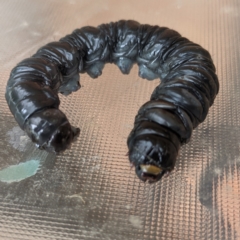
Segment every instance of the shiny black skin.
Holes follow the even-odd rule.
[[[173,170],[180,147],[189,141],[193,129],[205,120],[210,106],[212,105],[219,90],[219,84],[214,65],[210,55],[207,50],[183,37],[175,31],[165,27],[142,25],[135,21],[122,20],[117,22],[101,25],[97,27],[84,27],[76,30],[59,41],[50,43],[42,47],[31,57],[22,61],[12,70],[6,91],[6,100],[13,115],[20,126],[36,144],[39,148],[55,152],[64,151],[79,133],[79,129],[71,126],[66,117],[58,108],[60,103],[57,92],[67,95],[80,89],[79,73],[87,73],[93,78],[100,76],[105,63],[113,63],[117,65],[123,74],[128,74],[135,63],[139,66],[139,76],[151,80],[159,77],[162,81],[154,91],[149,101],[141,107],[136,117],[134,127],[128,138],[127,142],[129,149],[129,160],[135,166],[137,175],[140,179],[145,181],[144,175],[140,168],[140,164],[150,164],[162,168],[163,172],[157,176],[150,176],[152,181],[158,181],[164,173]]]

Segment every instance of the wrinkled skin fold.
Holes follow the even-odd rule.
[[[58,93],[66,95],[81,89],[79,73],[86,73],[93,78],[100,76],[106,63],[115,63],[123,74],[128,74],[134,64],[138,64],[140,77],[150,80],[158,78],[162,81],[154,91],[149,101],[140,108],[135,119],[134,127],[129,136],[127,142],[129,150],[129,160],[139,178],[144,181],[155,182],[161,179],[164,174],[171,171],[174,167],[180,147],[189,141],[194,128],[204,121],[212,104],[219,90],[219,84],[214,65],[209,52],[200,46],[183,37],[177,32],[168,28],[143,24],[130,20],[123,20],[94,27],[89,26],[78,29],[56,42],[49,43],[38,50],[33,56],[22,61],[12,70],[7,85],[5,96],[9,107],[19,125],[39,148],[52,152],[60,152],[69,148],[74,139],[79,135],[80,130],[72,126],[63,112],[58,109],[60,104]]]

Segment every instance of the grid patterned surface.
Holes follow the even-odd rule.
[[[161,239],[214,239],[218,240],[233,239],[240,239],[240,120],[240,106],[239,102],[240,88],[239,70],[240,62],[240,4],[238,0],[178,0],[144,1],[134,0],[118,1],[114,0],[88,1],[67,0],[63,1],[50,0],[20,1],[1,1],[0,8],[1,21],[0,46],[1,83],[0,90],[0,170],[12,165],[34,159],[41,163],[36,174],[19,182],[6,183],[0,181],[0,239]],[[69,151],[57,156],[36,149],[20,129],[9,111],[4,98],[5,88],[10,71],[18,62],[36,52],[37,49],[48,42],[57,40],[77,28],[88,25],[95,26],[120,19],[133,19],[143,23],[155,24],[172,28],[210,51],[215,63],[220,82],[220,92],[205,122],[196,129],[189,144],[181,148],[175,169],[168,177],[153,185],[145,184],[139,181],[134,172],[130,170],[128,159],[125,155],[127,151],[126,139],[133,125],[134,116],[141,105],[148,100],[158,81],[149,82],[138,77],[138,70],[135,66],[130,75],[124,77],[114,65],[105,66],[102,77],[94,80],[85,75],[81,75],[82,90],[68,97],[61,97],[61,108],[66,114],[73,125],[81,127],[81,135]]]

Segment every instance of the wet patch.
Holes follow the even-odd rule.
[[[29,161],[10,166],[1,170],[0,171],[0,181],[8,183],[17,182],[21,181],[36,174],[38,169],[40,165],[40,162],[36,160],[31,160]]]

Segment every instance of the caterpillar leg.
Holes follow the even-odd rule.
[[[93,64],[87,67],[86,71],[88,75],[92,78],[96,78],[100,76],[101,74],[102,76],[102,71],[104,67],[105,63],[104,65],[104,62],[99,61],[97,62],[96,62]]]
[[[159,78],[158,74],[157,74],[145,65],[144,64],[140,64],[142,65],[139,65],[139,75],[141,78],[149,80],[153,80]]]
[[[77,91],[81,88],[80,81],[80,77],[78,73],[74,75],[69,77],[65,77],[62,85],[59,87],[58,92],[66,96],[72,93],[72,92],[76,92]]]

